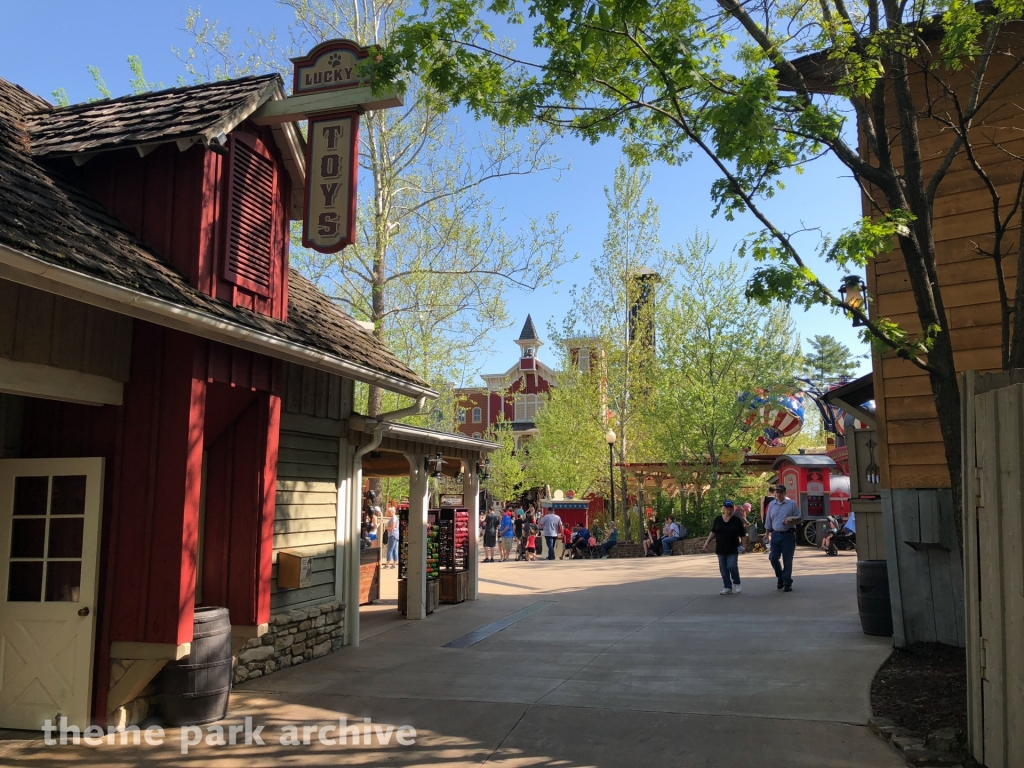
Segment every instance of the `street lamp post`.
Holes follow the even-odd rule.
[[[616,440],[616,435],[614,431],[609,429],[604,437],[609,446],[609,463],[610,485],[611,515],[612,522],[615,522],[615,508],[614,455],[614,444]]]

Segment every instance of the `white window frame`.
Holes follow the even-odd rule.
[[[482,409],[479,407],[474,407],[472,410],[472,423],[481,423],[482,419]]]
[[[589,348],[580,348],[577,353],[578,369],[581,373],[589,373],[591,369],[591,356]]]
[[[466,423],[467,416],[465,408],[460,408],[457,415],[458,423],[462,424]]]
[[[531,421],[535,420],[537,412],[538,402],[538,397],[535,393],[531,395],[527,395],[526,404],[526,420]]]

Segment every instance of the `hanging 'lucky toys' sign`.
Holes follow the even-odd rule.
[[[293,59],[294,73],[293,94],[297,95],[325,90],[358,87],[362,82],[356,74],[356,64],[368,55],[367,51],[350,40],[334,40],[319,44],[306,56]]]
[[[353,243],[355,234],[359,123],[362,108],[356,107],[333,113],[310,115],[308,125],[302,245],[325,253],[334,253]],[[316,94],[353,88],[363,84],[356,73],[356,65],[368,52],[349,40],[337,40],[319,44],[306,56],[294,60],[294,78],[293,97],[297,102]]]
[[[303,228],[303,245],[325,253],[334,253],[353,243],[355,235],[359,118],[358,112],[351,112],[310,119],[307,141],[306,166],[306,183]]]

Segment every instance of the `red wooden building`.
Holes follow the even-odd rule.
[[[536,432],[534,422],[540,397],[554,385],[555,372],[538,358],[539,349],[544,343],[537,334],[532,318],[528,315],[516,344],[521,352],[517,363],[504,373],[482,374],[485,387],[455,389],[455,395],[458,406],[458,430],[467,436],[480,438],[501,419],[511,424],[518,445]]]
[[[296,123],[259,124],[253,117],[265,103],[285,97],[280,77],[265,75],[59,108],[0,79],[0,551],[0,727],[35,727],[60,713],[76,724],[108,721],[115,709],[137,696],[166,662],[188,655],[196,605],[228,606],[237,648],[266,633],[271,610],[276,549],[291,541],[306,546],[322,579],[297,597],[279,594],[278,607],[331,598],[335,590],[335,516],[346,444],[337,437],[351,410],[351,381],[373,382],[410,397],[434,396],[428,386],[288,265],[289,221],[301,215],[305,145]],[[324,496],[324,543],[302,538],[289,525],[313,487]],[[335,452],[333,466],[314,467],[313,434]],[[279,494],[294,496],[282,512]]]

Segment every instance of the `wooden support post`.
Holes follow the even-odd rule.
[[[982,666],[981,606],[978,561],[979,552],[978,531],[978,503],[981,492],[977,459],[976,406],[975,400],[980,377],[975,371],[969,371],[962,375],[961,390],[963,401],[961,417],[963,447],[962,458],[963,510],[966,634],[968,726],[968,744],[971,752],[977,761],[984,762],[984,720],[982,682],[985,671]]]
[[[426,618],[426,590],[427,550],[426,531],[429,496],[428,478],[425,469],[426,454],[409,453],[405,455],[410,465],[410,474],[407,577],[407,618],[415,620]]]
[[[467,600],[478,600],[479,565],[479,476],[477,472],[477,461],[469,460],[463,460],[463,488],[464,504],[468,511],[469,518],[468,571]]]
[[[355,453],[351,453],[351,471],[349,477],[349,501],[344,523],[345,531],[344,558],[340,566],[343,570],[343,589],[345,608],[345,645],[358,646],[360,633],[359,604],[360,532],[361,517],[362,471],[361,458],[355,458]]]

